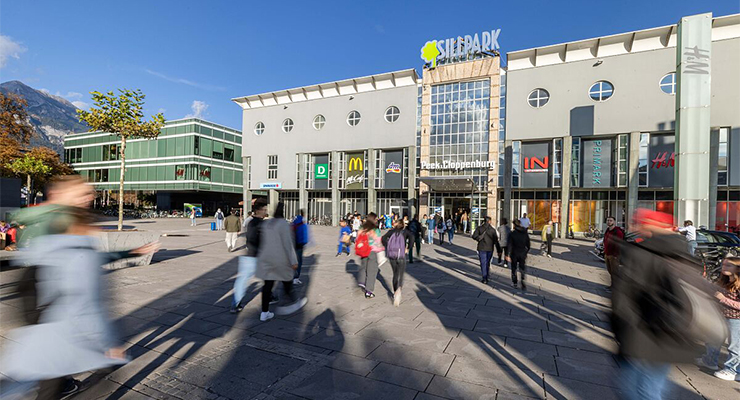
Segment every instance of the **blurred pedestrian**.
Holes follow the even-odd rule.
[[[547,258],[552,258],[551,253],[552,249],[553,233],[554,233],[553,222],[551,219],[542,229],[541,234],[542,243],[546,252]]]
[[[433,244],[434,238],[434,234],[436,227],[436,223],[433,215],[429,215],[428,219],[425,214],[425,222],[427,229],[427,244]]]
[[[239,258],[237,277],[234,282],[233,292],[234,298],[230,312],[235,313],[241,311],[245,305],[242,302],[245,295],[247,283],[250,277],[255,275],[261,240],[260,227],[267,214],[267,202],[261,199],[257,199],[253,205],[253,209],[246,221],[248,226],[245,228],[246,244],[247,251],[245,256]]]
[[[439,236],[439,244],[442,245],[444,244],[444,239],[446,227],[446,223],[444,219],[438,213],[435,217],[436,224],[435,231]]]
[[[454,222],[452,218],[448,216],[447,220],[446,221],[446,230],[448,237],[449,243],[452,244],[456,227]]]
[[[693,225],[693,222],[690,220],[686,220],[683,227],[677,228],[678,232],[684,235],[688,245],[688,250],[691,255],[695,257],[696,246],[697,248],[696,233],[696,229]]]
[[[421,258],[420,249],[421,251],[422,233],[422,226],[418,218],[418,214],[413,217],[413,219],[407,224],[406,228],[411,235],[412,240],[409,244],[408,255],[408,262],[413,263],[413,252],[414,244],[416,247],[417,257]]]
[[[499,243],[497,247],[498,264],[503,266],[506,262],[506,258],[508,255],[508,238],[511,231],[507,218],[502,218],[501,223],[497,228],[498,237]],[[502,252],[504,257],[502,259]]]
[[[298,285],[302,284],[300,277],[303,261],[303,256],[304,248],[309,241],[309,236],[308,227],[305,221],[305,213],[302,208],[294,219],[291,225],[293,232],[297,262],[297,268],[294,273],[293,284]]]
[[[239,218],[235,215],[235,211],[236,210],[232,209],[228,217],[226,217],[224,225],[225,225],[226,233],[225,239],[227,246],[228,251],[231,252],[236,248],[238,235],[240,231],[240,223]]]
[[[616,220],[612,215],[606,218],[607,228],[604,234],[603,243],[605,263],[611,278],[609,289],[611,289],[614,279],[614,274],[616,274],[619,268],[619,254],[621,243],[624,238],[624,233],[622,229],[616,225]]]
[[[491,224],[491,217],[485,217],[484,223],[476,228],[471,237],[478,242],[477,247],[481,270],[482,277],[481,282],[488,283],[490,266],[494,247],[498,246],[498,237],[496,229]]]
[[[224,219],[225,219],[224,214],[220,208],[218,208],[215,214],[216,229],[220,231],[221,230],[223,229]]]
[[[272,291],[275,281],[281,281],[286,295],[291,299],[292,303],[285,306],[277,307],[275,313],[282,315],[293,314],[308,303],[305,297],[297,298],[293,291],[293,284],[294,274],[298,267],[296,255],[290,226],[285,219],[284,210],[284,203],[279,201],[271,218],[263,221],[260,227],[260,244],[257,267],[255,276],[265,282],[262,291],[262,312],[260,316],[260,321],[266,321],[273,318],[275,314],[269,311],[269,307],[272,297]]]
[[[529,218],[527,217],[527,213],[523,213],[522,219],[521,217],[519,220],[520,226],[525,229],[528,230],[531,224],[531,222]]]
[[[348,257],[350,254],[351,237],[352,233],[351,229],[348,227],[346,221],[340,221],[340,228],[338,242],[338,247],[336,257],[340,256],[344,251]]]
[[[525,278],[526,276],[526,261],[527,255],[531,247],[530,239],[526,228],[524,228],[519,220],[514,220],[514,228],[508,238],[507,243],[509,255],[506,259],[510,264],[511,270],[512,285],[515,289],[517,286],[517,270],[519,270],[521,278],[521,289],[526,290]]]
[[[406,252],[412,250],[411,247],[414,242],[414,236],[408,230],[404,229],[404,224],[402,220],[398,220],[394,228],[388,231],[381,239],[382,244],[384,247],[392,268],[393,274],[393,290],[394,306],[400,306],[403,282],[406,266]]]
[[[197,226],[196,221],[196,214],[195,207],[191,207],[190,215],[191,225],[192,226]]]
[[[713,375],[723,380],[734,381],[740,381],[740,257],[728,257],[723,262],[721,276],[717,283],[719,288],[715,296],[723,306],[723,313],[729,327],[730,336],[727,348],[729,356],[724,363],[724,369],[718,371],[718,361],[720,353],[720,346],[707,345],[705,356],[696,360],[698,365],[703,366],[711,370],[716,371]]]
[[[467,210],[464,210],[461,217],[462,227],[462,233],[464,234],[468,232],[468,226],[469,216]]]
[[[370,212],[358,235],[355,247],[356,254],[360,257],[360,266],[358,270],[358,285],[365,291],[365,297],[369,299],[375,297],[374,288],[379,266],[377,246],[381,240],[377,232],[376,218],[374,218],[374,214]]]

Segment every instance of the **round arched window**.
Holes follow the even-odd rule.
[[[314,117],[313,122],[313,127],[316,131],[321,130],[324,126],[326,122],[326,120],[324,116],[320,114]]]
[[[282,125],[282,129],[285,133],[289,133],[293,129],[294,125],[294,123],[292,119],[288,118],[284,120]]]
[[[539,88],[533,90],[528,97],[528,102],[531,107],[537,108],[541,108],[549,102],[549,95],[548,91],[544,89]]]
[[[608,100],[613,95],[614,91],[614,86],[610,82],[606,81],[598,81],[591,86],[589,90],[589,95],[591,99],[598,102],[602,102]]]
[[[660,81],[659,88],[665,93],[671,95],[675,95],[676,87],[676,79],[675,72],[672,72],[665,75]]]
[[[348,114],[347,119],[347,123],[352,127],[356,126],[360,123],[361,117],[360,113],[358,111],[354,110]]]
[[[394,106],[391,106],[386,109],[385,114],[385,120],[390,123],[394,123],[395,122],[399,119],[400,115],[400,111],[398,107]]]
[[[263,134],[265,130],[265,124],[262,122],[258,122],[255,124],[254,131],[255,135],[259,135],[258,136]]]

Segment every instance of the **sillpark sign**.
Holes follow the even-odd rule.
[[[420,50],[420,57],[427,63],[431,63],[431,68],[435,68],[438,60],[446,60],[463,57],[499,49],[498,38],[502,29],[494,29],[496,30],[482,32],[480,36],[478,34],[459,36],[456,38],[452,38],[428,41]]]

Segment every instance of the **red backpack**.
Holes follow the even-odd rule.
[[[355,244],[355,252],[357,256],[364,258],[369,256],[371,252],[371,245],[370,247],[368,236],[366,232],[363,231],[358,234]]]

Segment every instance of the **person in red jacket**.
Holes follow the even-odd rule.
[[[607,223],[607,228],[603,238],[604,256],[607,269],[613,281],[613,277],[619,267],[619,253],[620,249],[619,247],[621,242],[624,238],[624,232],[620,227],[616,226],[616,222],[614,216],[609,216],[606,221]]]

